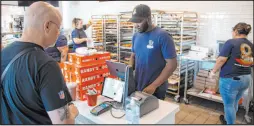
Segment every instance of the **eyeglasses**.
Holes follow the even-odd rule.
[[[58,26],[55,22],[51,21],[50,22],[56,25],[58,29],[59,33],[61,30],[60,26]]]

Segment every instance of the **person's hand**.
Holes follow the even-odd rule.
[[[209,74],[208,78],[211,79],[217,79],[216,74],[216,73],[211,70],[209,73]]]
[[[143,91],[144,92],[150,94],[154,94],[155,91],[157,87],[151,84],[150,85],[146,87]]]
[[[79,112],[77,108],[74,104],[70,104],[72,105],[69,105],[69,109],[70,117],[74,118],[74,119],[78,116]]]
[[[89,25],[93,25],[92,24],[91,18],[88,22]]]

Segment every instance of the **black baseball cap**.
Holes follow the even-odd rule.
[[[131,20],[130,18],[128,22],[139,23],[141,22],[148,17],[151,16],[151,10],[149,6],[142,4],[138,5],[134,8],[134,9],[132,13],[132,17]]]

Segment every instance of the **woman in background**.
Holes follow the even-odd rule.
[[[222,97],[224,107],[225,117],[222,114],[220,117],[222,124],[234,124],[236,119],[236,113],[238,110],[238,103],[239,101],[242,97],[244,92],[248,87],[250,83],[251,79],[251,67],[253,67],[253,55],[254,57],[253,48],[253,44],[247,39],[247,35],[249,34],[251,30],[251,26],[249,24],[243,23],[238,23],[233,29],[232,33],[233,39],[231,39],[227,40],[222,49],[216,61],[216,63],[214,67],[210,73],[210,78],[214,78],[216,72],[221,68],[220,74],[219,85],[219,90]]]
[[[72,35],[73,46],[73,50],[71,51],[75,52],[75,49],[79,47],[87,47],[87,42],[91,42],[92,41],[89,37],[88,39],[87,36],[84,30],[85,30],[91,26],[92,24],[92,23],[90,20],[88,24],[84,25],[83,26],[83,22],[82,19],[78,18],[74,18],[72,22],[72,24],[74,28],[74,30],[73,30],[71,35]]]

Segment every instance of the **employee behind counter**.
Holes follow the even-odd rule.
[[[73,50],[71,51],[75,52],[75,49],[79,47],[87,47],[87,42],[91,42],[93,40],[90,38],[88,38],[84,30],[85,30],[91,26],[92,24],[92,23],[90,20],[88,24],[84,25],[83,24],[83,20],[79,18],[74,18],[72,22],[72,27],[73,25],[74,29],[71,34],[73,43]]]

